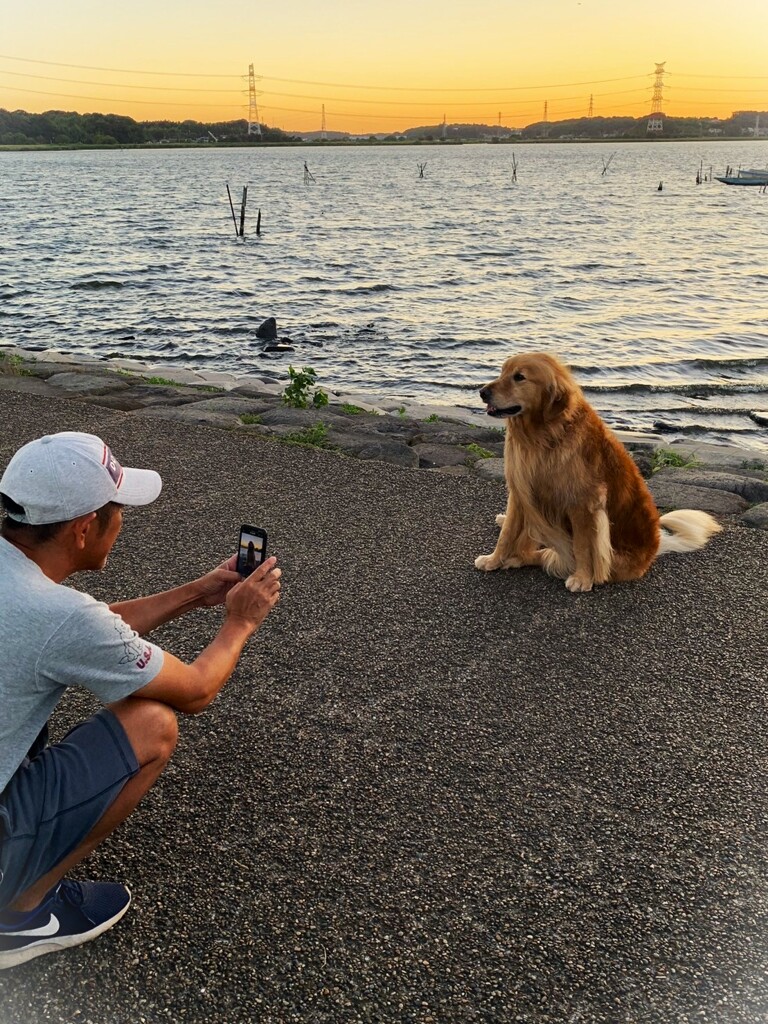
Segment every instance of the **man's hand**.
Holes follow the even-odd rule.
[[[241,581],[241,577],[235,570],[237,555],[233,555],[216,568],[198,579],[194,584],[199,593],[199,607],[213,607],[224,603],[229,592]]]
[[[260,625],[279,599],[281,586],[280,582],[281,570],[275,567],[277,559],[273,556],[268,559],[249,576],[232,586],[226,595],[225,602],[228,621],[245,623],[253,632]]]

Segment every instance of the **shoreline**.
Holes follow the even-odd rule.
[[[504,484],[504,428],[478,421],[477,415],[455,406],[371,401],[371,396],[361,392],[338,392],[315,385],[303,389],[302,404],[286,404],[283,383],[253,375],[241,376],[219,371],[200,372],[131,360],[76,356],[51,350],[42,353],[0,344],[0,389],[86,402],[136,416],[210,426],[360,459],[381,462],[453,476],[473,476]],[[660,509],[697,508],[716,515],[737,516],[746,525],[768,530],[768,459],[762,450],[703,443],[667,442],[659,435],[612,431],[631,454]],[[311,400],[315,390],[325,394],[327,399],[316,407]]]

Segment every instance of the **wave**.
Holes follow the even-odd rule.
[[[73,290],[98,290],[112,288],[118,289],[125,287],[124,282],[113,280],[94,280],[90,281],[75,282],[69,286]]]

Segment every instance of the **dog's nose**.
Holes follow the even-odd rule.
[[[490,385],[486,385],[480,389],[479,393],[481,398],[484,403],[489,403],[491,394]]]

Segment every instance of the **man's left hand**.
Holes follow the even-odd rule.
[[[200,593],[199,602],[199,607],[212,607],[223,604],[229,591],[243,579],[235,569],[237,558],[235,554],[223,562],[216,568],[198,579],[195,584]]]

